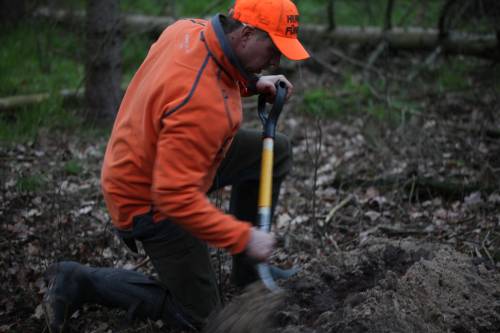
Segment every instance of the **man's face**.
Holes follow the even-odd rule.
[[[246,71],[252,73],[257,74],[266,69],[273,67],[277,67],[279,64],[281,56],[281,52],[276,47],[269,36],[263,32],[251,27],[245,27],[245,29],[249,30],[244,32],[243,39],[241,44],[237,51],[238,57]]]

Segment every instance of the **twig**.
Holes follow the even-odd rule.
[[[326,61],[323,60],[316,56],[312,56],[311,58],[318,64],[333,74],[338,76],[342,75],[339,70],[338,70],[331,65]]]
[[[483,257],[480,252],[478,248],[479,247],[474,246],[474,250],[477,257],[479,258],[483,258]]]
[[[378,230],[390,236],[407,236],[426,235],[431,233],[431,232],[423,230],[413,229],[408,229],[400,228],[396,226],[388,225],[379,225]]]
[[[339,50],[334,48],[329,48],[329,52],[335,56],[355,66],[363,68],[376,74],[381,77],[386,77],[396,81],[407,82],[409,81],[405,79],[391,74],[387,74],[383,73],[375,68],[371,67],[369,68],[368,69],[366,64],[356,59],[349,57]]]
[[[490,236],[490,231],[488,231],[483,241],[482,242],[482,248],[493,265],[495,265],[495,260],[494,260],[486,246],[487,241],[488,243],[489,234]]]
[[[144,266],[148,263],[149,263],[151,259],[149,258],[151,257],[145,257],[145,258],[141,260],[138,264],[134,265],[131,269],[133,271],[135,271]]]
[[[325,224],[329,223],[334,216],[337,212],[339,210],[348,204],[354,197],[352,194],[343,200],[330,211],[325,220]]]
[[[317,207],[316,208],[317,202],[317,190],[318,186],[317,186],[319,163],[320,163],[321,153],[323,145],[323,139],[322,126],[319,116],[316,119],[316,131],[317,129],[316,141],[314,147],[314,157],[313,164],[314,162],[313,188],[312,207],[313,221],[315,226],[320,226],[317,221],[316,213]],[[323,240],[321,236],[320,238],[321,244],[323,244]],[[323,234],[318,232],[319,235]]]
[[[369,73],[373,67],[373,66],[384,51],[388,45],[388,42],[384,38],[378,45],[376,49],[371,53],[368,59],[367,63],[364,68],[363,75],[364,80],[368,85],[374,95],[378,98],[382,98],[379,93],[375,91],[371,85],[369,81]]]
[[[407,79],[408,81],[412,81],[421,71],[421,70],[434,64],[437,58],[442,54],[443,50],[442,46],[440,45],[427,57],[425,61],[408,75]]]
[[[337,252],[341,253],[342,252],[337,242],[332,238],[333,239],[330,239],[333,245]]]
[[[416,182],[416,178],[415,175],[412,175],[411,184],[410,195],[409,193],[408,203],[412,204],[411,203],[415,189]]]
[[[220,294],[220,300],[222,304],[224,304],[224,300],[222,296],[223,290],[224,292],[223,285],[222,277],[223,273],[223,254],[221,249],[217,249],[216,251],[218,275],[218,287]],[[223,187],[220,187],[219,180],[218,176],[216,179],[217,187],[219,187],[215,194],[215,203],[217,208],[221,210],[222,210],[222,204],[223,200],[222,195],[223,191]]]

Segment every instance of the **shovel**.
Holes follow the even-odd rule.
[[[266,95],[260,94],[258,101],[258,114],[263,126],[263,140],[261,166],[261,171],[259,189],[257,225],[261,231],[270,232],[271,227],[272,193],[273,160],[274,154],[274,142],[276,131],[277,122],[285,102],[287,91],[286,83],[278,81],[276,85],[276,96],[270,112],[266,110]],[[272,291],[279,291],[280,289],[274,280],[270,266],[264,263],[258,263],[257,268],[259,276],[265,286]],[[296,269],[286,270],[279,270],[283,276],[289,277],[295,273]]]

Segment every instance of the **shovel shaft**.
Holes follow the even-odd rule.
[[[271,138],[264,138],[263,143],[262,155],[261,162],[261,171],[259,189],[259,197],[258,204],[259,210],[262,208],[270,208],[272,203],[272,183],[274,144],[274,140]]]
[[[287,89],[285,83],[278,83],[276,97],[273,107],[268,114],[265,107],[266,100],[264,95],[259,96],[258,111],[264,127],[263,134],[263,140],[261,160],[261,171],[259,187],[258,214],[258,223],[259,229],[266,232],[270,232],[271,228],[272,183],[274,151],[274,140],[277,121],[284,103]],[[268,265],[264,263],[257,264],[258,273],[262,281],[267,288],[273,291],[278,291],[279,289],[272,276]]]

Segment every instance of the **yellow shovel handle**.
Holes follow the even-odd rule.
[[[261,172],[259,188],[259,193],[258,208],[270,208],[272,203],[272,185],[273,163],[273,152],[274,140],[271,138],[264,138],[263,143],[262,155],[261,166]]]

